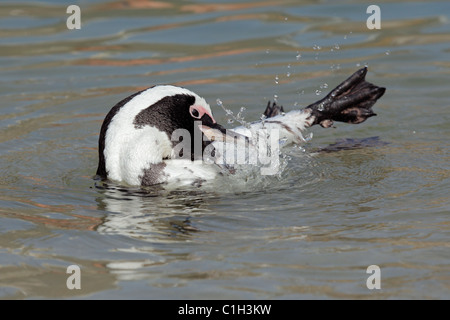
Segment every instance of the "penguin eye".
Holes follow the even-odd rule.
[[[200,118],[200,114],[198,110],[194,108],[193,108],[190,110],[191,112],[192,117],[199,119]]]

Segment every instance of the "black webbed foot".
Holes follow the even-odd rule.
[[[266,118],[269,118],[274,117],[280,114],[284,113],[284,111],[283,106],[280,106],[275,103],[277,102],[273,102],[271,106],[270,100],[263,114]]]
[[[326,97],[312,104],[304,109],[311,109],[311,114],[314,118],[314,122],[310,125],[319,124],[323,127],[330,127],[333,123],[333,121],[337,121],[355,124],[363,122],[368,118],[377,115],[373,112],[372,107],[375,103],[385,92],[385,88],[379,87],[370,83],[365,81],[365,77],[367,73],[367,68],[362,68],[356,72],[330,92]]]

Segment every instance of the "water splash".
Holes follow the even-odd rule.
[[[234,115],[233,111],[225,107],[222,101],[218,98],[217,100],[216,98],[216,104],[223,109],[228,117],[229,117],[228,122],[230,124],[234,123],[235,121],[239,123],[243,126],[247,128],[250,128],[250,124],[245,121],[244,118],[243,114],[246,109],[245,107],[241,107],[240,110],[237,115]]]
[[[313,137],[313,132],[308,133],[305,137],[304,135],[304,141],[307,142],[311,141]]]
[[[236,116],[239,119],[243,121],[244,121],[244,118],[243,113],[244,113],[246,109],[245,107],[241,107],[240,110]]]
[[[264,128],[265,121],[267,118],[267,116],[263,114],[262,114],[260,118],[263,126]]]
[[[278,140],[279,149],[278,147],[275,152],[279,152],[278,157],[278,161],[274,162],[271,161],[269,166],[265,163],[260,163],[258,161],[252,165],[249,151],[244,151],[246,159],[250,163],[226,163],[221,167],[224,173],[223,178],[226,179],[230,176],[229,173],[233,169],[232,181],[243,181],[252,183],[257,181],[258,185],[267,182],[270,186],[274,179],[284,179],[290,167],[289,163],[291,158],[288,153],[297,148],[301,150],[303,154],[307,155],[306,150],[296,144],[292,148],[287,146],[288,140],[285,136]],[[241,145],[237,146],[236,152],[243,151],[238,148],[249,148],[255,152],[253,148],[259,148],[261,139],[271,142],[271,130],[261,130],[267,128],[266,117],[263,113],[260,118],[261,121],[259,125],[253,126],[244,121],[243,113],[247,110],[242,106],[236,114],[224,105],[221,99],[216,99],[217,105],[221,107],[229,118],[227,123],[239,122],[251,132],[246,133],[250,140],[250,144],[245,146]],[[298,141],[307,142],[311,140],[313,136],[312,132],[306,134],[299,131]],[[266,147],[268,156],[272,157],[273,148],[269,143]],[[262,169],[269,170],[276,169],[267,176],[265,174],[261,175]],[[211,162],[216,161],[213,158]],[[276,94],[274,98],[278,97]]]

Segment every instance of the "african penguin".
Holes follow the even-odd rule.
[[[359,124],[375,114],[370,107],[384,94],[385,89],[365,81],[367,67],[356,72],[333,90],[324,98],[300,110],[296,110],[285,113],[282,107],[269,103],[264,114],[268,119],[232,129],[227,130],[215,121],[211,108],[204,99],[188,89],[171,85],[158,85],[138,92],[124,99],[115,105],[106,116],[101,128],[99,138],[99,162],[97,172],[97,177],[136,186],[147,186],[172,182],[180,184],[192,184],[213,179],[224,172],[219,163],[214,163],[217,158],[218,143],[239,140],[245,144],[256,130],[263,128],[277,130],[279,139],[286,145],[290,143],[302,143],[301,132],[312,125],[319,124],[323,127],[329,127],[336,121]],[[207,162],[202,158],[207,150],[213,161]]]

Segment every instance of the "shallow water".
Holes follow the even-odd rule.
[[[381,2],[381,31],[366,28],[367,5],[356,1],[333,3],[287,1],[195,2],[80,1],[82,24],[80,31],[66,29],[66,7],[76,1],[1,2],[0,7],[0,100],[0,190],[0,298],[259,299],[450,299],[449,235],[450,231],[450,152],[449,133],[450,33],[448,1],[417,2],[391,1]],[[214,102],[218,99],[235,112],[245,105],[245,120],[258,120],[268,100],[275,99],[288,110],[303,107],[320,98],[334,86],[365,64],[369,66],[368,81],[388,88],[373,110],[379,115],[360,125],[337,124],[333,129],[312,128],[314,137],[305,147],[288,150],[289,164],[279,177],[254,178],[236,185],[225,181],[214,189],[190,188],[169,191],[105,185],[92,179],[97,167],[97,138],[103,118],[115,103],[138,90],[160,82],[185,86],[209,100],[218,121],[227,125],[227,114]],[[81,267],[81,290],[68,290],[66,268],[75,264]],[[366,285],[368,265],[379,265],[381,272],[381,290],[369,290]],[[350,148],[317,151],[346,138]],[[350,147],[363,140],[357,149]]]

